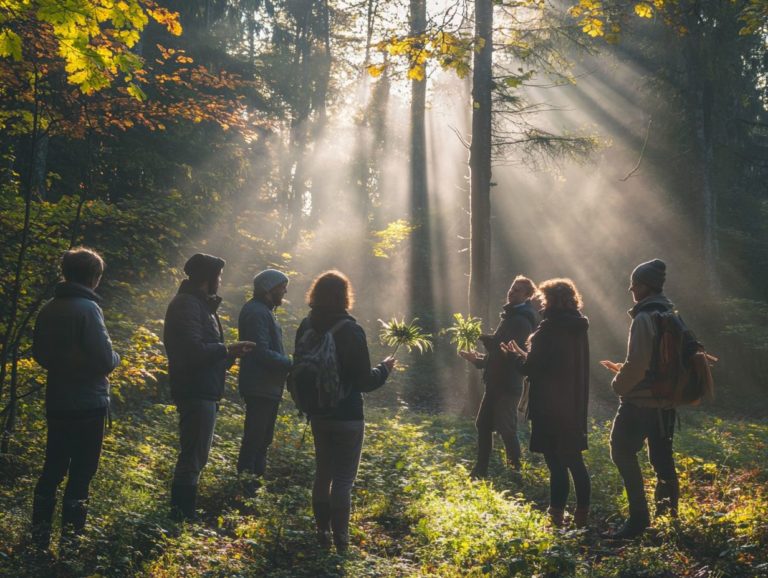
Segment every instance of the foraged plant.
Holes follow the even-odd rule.
[[[450,335],[450,342],[456,345],[457,352],[464,351],[469,351],[475,348],[476,344],[482,333],[482,321],[480,318],[468,316],[466,318],[460,313],[453,313],[454,324],[442,331]]]
[[[402,345],[410,352],[415,349],[422,353],[432,349],[432,335],[424,332],[420,326],[416,324],[418,317],[407,323],[405,319],[399,320],[393,317],[390,321],[386,322],[380,319],[378,320],[382,326],[380,333],[380,340],[386,345],[395,348],[392,354],[394,356]]]

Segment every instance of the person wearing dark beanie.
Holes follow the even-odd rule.
[[[673,443],[675,410],[670,401],[654,397],[647,381],[657,332],[654,314],[672,311],[675,307],[662,292],[666,277],[666,264],[658,258],[638,265],[631,273],[629,290],[636,305],[628,312],[632,320],[629,332],[627,358],[622,364],[602,360],[602,365],[616,374],[611,385],[620,402],[613,424],[610,441],[611,457],[623,479],[629,506],[629,517],[620,529],[605,536],[614,539],[630,539],[641,535],[650,524],[650,514],[645,495],[644,482],[637,455],[647,440],[649,458],[657,478],[655,493],[656,517],[665,514],[677,516],[679,485],[673,455]]]
[[[168,358],[171,395],[179,413],[180,451],[175,468],[171,490],[172,515],[180,519],[192,519],[195,515],[197,488],[200,473],[208,458],[212,442],[219,401],[223,395],[226,371],[237,358],[252,350],[255,344],[247,341],[236,342],[228,345],[224,344],[223,329],[217,311],[222,299],[217,294],[225,261],[212,255],[197,253],[184,264],[184,271],[189,277],[181,283],[177,294],[170,303],[166,313],[163,338]]]
[[[650,261],[642,263],[635,268],[631,275],[631,284],[645,284],[654,291],[659,292],[663,290],[663,286],[666,278],[666,265],[661,259],[654,259]]]

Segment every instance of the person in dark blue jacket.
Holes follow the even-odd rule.
[[[194,519],[198,482],[201,471],[207,461],[212,442],[219,400],[223,397],[226,370],[240,357],[256,346],[251,342],[236,342],[229,345],[224,344],[223,330],[217,312],[221,299],[217,294],[225,261],[215,256],[197,253],[185,263],[184,272],[190,277],[181,283],[177,294],[170,303],[166,313],[163,338],[168,358],[171,393],[179,414],[180,452],[175,468],[171,490],[171,504],[174,516],[184,519]]]
[[[288,277],[280,271],[269,268],[256,275],[253,280],[254,291],[253,296],[242,308],[238,319],[239,339],[256,343],[256,347],[242,358],[239,376],[239,390],[246,404],[246,412],[243,436],[237,464],[238,473],[248,472],[257,476],[263,476],[266,470],[267,452],[273,438],[275,424],[287,374],[291,367],[291,358],[285,354],[282,338],[282,330],[274,314],[275,308],[281,305],[287,291]]]
[[[33,339],[33,354],[36,361],[47,370],[45,402],[47,427],[47,440],[43,469],[34,491],[32,529],[34,543],[42,549],[48,549],[57,489],[64,477],[68,475],[62,509],[62,540],[82,534],[85,526],[90,483],[98,468],[104,434],[104,427],[110,401],[108,376],[118,365],[121,359],[113,350],[99,303],[99,297],[95,292],[104,270],[104,261],[95,251],[81,247],[65,252],[60,263],[64,279],[55,288],[54,298],[44,305],[36,320]]]

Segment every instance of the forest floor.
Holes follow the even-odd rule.
[[[503,466],[498,444],[489,481],[473,482],[467,478],[476,442],[472,420],[452,416],[416,414],[403,408],[369,408],[364,451],[353,498],[352,547],[344,559],[316,546],[310,501],[313,467],[311,431],[301,443],[305,425],[290,412],[291,402],[285,403],[277,427],[266,481],[256,493],[248,493],[234,471],[244,413],[238,402],[223,402],[210,459],[202,477],[199,502],[201,521],[180,525],[169,519],[168,486],[176,451],[176,416],[174,406],[159,404],[134,405],[131,413],[119,412],[107,435],[100,469],[93,483],[88,532],[77,556],[60,555],[55,545],[52,557],[37,556],[27,544],[32,491],[42,461],[41,420],[21,419],[38,430],[22,429],[16,439],[16,452],[0,461],[0,576],[229,576],[311,577],[334,576],[475,576],[748,577],[768,575],[768,420],[715,417],[700,410],[685,411],[675,445],[682,490],[679,519],[660,518],[640,541],[616,544],[599,538],[599,532],[619,523],[626,508],[621,482],[608,454],[609,419],[593,421],[587,460],[593,482],[593,527],[587,531],[550,529],[544,513],[548,496],[547,470],[540,456],[526,454],[522,474],[514,475]],[[647,479],[651,478],[646,459],[642,459]]]

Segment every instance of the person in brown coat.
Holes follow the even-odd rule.
[[[587,447],[587,421],[589,390],[589,364],[588,319],[581,314],[582,302],[579,292],[571,279],[552,279],[539,284],[539,290],[543,297],[542,321],[529,339],[527,352],[511,340],[502,348],[509,354],[516,356],[521,373],[529,377],[530,385],[529,414],[532,424],[530,447],[531,452],[543,453],[550,472],[550,506],[548,512],[554,526],[562,526],[569,489],[569,471],[573,481],[576,494],[576,507],[574,518],[577,528],[586,526],[590,503],[591,487],[589,475],[581,454]]]

